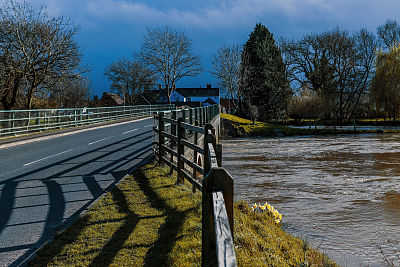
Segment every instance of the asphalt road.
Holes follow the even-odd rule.
[[[103,193],[151,155],[152,151],[152,119],[146,119],[75,133],[71,133],[67,135],[0,149],[0,266],[17,266],[33,253],[59,229],[61,229],[90,205]]]

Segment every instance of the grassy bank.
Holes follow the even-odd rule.
[[[29,266],[108,266],[162,266],[166,265],[177,266],[201,266],[201,193],[192,193],[190,184],[179,186],[175,185],[176,180],[175,176],[170,176],[168,168],[153,163],[142,167],[122,182],[113,190],[104,196],[84,215],[75,222],[65,231],[57,235],[52,243],[45,246],[29,264]],[[323,255],[307,246],[305,242],[288,234],[282,230],[280,226],[275,224],[271,217],[253,212],[244,201],[234,204],[235,227],[234,231],[236,252],[239,266],[309,266],[313,264],[320,266],[336,266]]]
[[[400,130],[352,130],[316,129],[313,127],[310,129],[305,129],[295,128],[256,121],[253,125],[252,121],[242,118],[233,115],[221,113],[221,117],[226,137],[253,137],[257,136],[262,137],[287,136],[315,135],[349,134],[383,133],[400,133]]]

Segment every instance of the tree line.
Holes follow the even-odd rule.
[[[280,39],[277,43],[266,27],[260,23],[256,25],[242,49],[237,45],[221,47],[213,57],[213,73],[219,81],[219,86],[232,98],[236,100],[232,111],[252,119],[269,120],[280,120],[288,118],[322,120],[340,124],[355,120],[358,118],[379,117],[396,119],[400,111],[400,25],[395,21],[389,20],[378,28],[376,34],[365,29],[353,33],[337,28],[327,32],[306,34],[301,39]]]
[[[72,24],[68,18],[62,17],[50,17],[44,8],[38,10],[33,8],[31,4],[25,1],[14,1],[10,0],[4,2],[0,10],[0,108],[7,110],[18,108],[23,109],[30,109],[36,107],[60,106],[67,107],[77,105],[79,101],[88,100],[88,83],[83,74],[88,71],[81,66],[81,52],[74,38],[78,31],[78,27]]]
[[[267,27],[258,22],[244,45],[221,46],[211,58],[211,72],[217,80],[222,95],[232,100],[230,111],[252,119],[281,121],[289,118],[298,119],[326,120],[336,124],[367,117],[397,118],[400,112],[400,26],[395,20],[388,20],[373,33],[365,29],[352,33],[338,28],[322,33],[309,33],[298,39],[281,39],[276,41]],[[0,109],[63,108],[85,106],[89,105],[89,81],[85,76],[89,70],[81,62],[82,54],[74,38],[79,30],[67,17],[50,17],[44,8],[35,10],[27,1],[6,0],[0,10]],[[122,97],[126,105],[156,103],[158,96],[153,89],[158,84],[169,102],[178,81],[184,77],[193,77],[201,73],[202,67],[199,56],[193,53],[192,41],[185,32],[166,26],[147,29],[139,51],[130,58],[119,58],[104,71],[111,84],[111,89]]]

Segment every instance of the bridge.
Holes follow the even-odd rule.
[[[172,109],[170,106],[129,107],[108,109],[100,108],[96,110],[80,109],[66,111],[56,110],[23,111],[25,115],[16,116],[16,111],[0,117],[3,127],[1,133],[5,136],[24,133],[43,132],[38,135],[30,135],[20,138],[0,139],[0,266],[18,266],[25,263],[47,242],[58,232],[66,228],[76,217],[89,208],[100,196],[114,187],[121,179],[152,158],[154,145],[160,137],[160,121],[155,115],[156,121],[151,117],[153,113]],[[192,131],[205,131],[199,127],[190,125],[197,117],[204,126],[214,115],[219,110],[213,107],[209,109],[184,110],[178,112],[187,119],[186,126]],[[223,217],[225,226],[230,223],[232,228],[233,221]],[[203,174],[209,173],[211,166],[201,169]],[[231,240],[230,230],[221,236]],[[171,130],[175,120],[170,119],[171,124],[165,126]],[[232,242],[230,253],[234,255]],[[59,128],[64,130],[47,132]],[[224,244],[224,238],[217,244]],[[213,245],[207,250],[213,252]],[[170,113],[176,117],[176,111]],[[190,147],[196,147],[184,141]],[[107,120],[113,122],[104,124]],[[207,160],[203,159],[205,165]]]

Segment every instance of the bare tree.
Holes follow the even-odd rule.
[[[326,108],[329,111],[325,115],[336,121],[341,122],[355,116],[361,96],[367,93],[371,80],[374,67],[374,60],[377,43],[374,35],[366,30],[362,30],[354,35],[350,35],[347,31],[341,31],[337,29],[320,34],[311,34],[298,41],[286,41],[281,43],[281,47],[291,80],[296,82],[302,88],[308,88],[318,93],[322,99]]]
[[[212,59],[212,65],[213,69],[211,72],[218,80],[220,88],[224,91],[225,95],[229,95],[230,99],[234,99],[239,100],[241,96],[239,90],[239,80],[241,59],[241,55],[242,51],[239,45],[227,46],[223,45],[213,56]]]
[[[88,106],[89,102],[90,88],[88,79],[84,77],[79,76],[73,79],[69,78],[60,79],[52,88],[51,94],[50,98],[54,101],[56,106],[59,108],[72,108]]]
[[[27,1],[17,2],[9,0],[3,6],[0,10],[0,18],[2,27],[0,35],[0,45],[3,69],[6,74],[11,68],[14,77],[9,76],[9,84],[3,88],[8,88],[8,98],[16,93],[10,89],[19,90],[21,85],[25,90],[27,102],[25,107],[30,109],[32,104],[32,99],[35,93],[47,84],[52,84],[56,80],[62,78],[72,78],[84,71],[78,69],[81,57],[78,46],[73,39],[79,28],[70,24],[69,20],[63,17],[49,17],[44,9],[35,10]],[[8,63],[6,59],[11,59]]]
[[[154,76],[150,70],[144,66],[142,62],[138,61],[134,61],[123,58],[118,60],[106,69],[105,74],[111,82],[111,88],[119,94],[124,97],[125,103],[129,105],[134,105],[145,91],[150,89],[154,84]]]
[[[173,91],[178,80],[184,77],[190,77],[197,76],[201,71],[200,57],[192,54],[192,40],[183,32],[179,32],[167,26],[161,28],[147,29],[139,56],[145,64],[149,66],[159,81],[163,84],[170,104],[170,98]]]
[[[377,29],[377,33],[380,41],[386,49],[390,49],[389,48],[398,46],[400,43],[400,26],[397,21],[393,20],[387,20],[384,25],[380,25]]]

